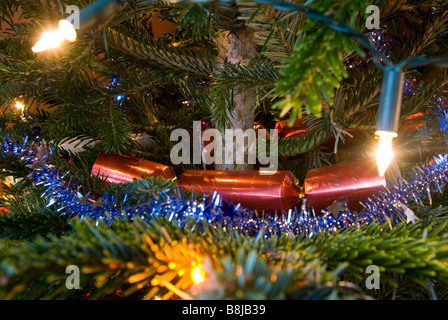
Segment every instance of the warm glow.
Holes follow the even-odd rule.
[[[392,148],[392,144],[393,138],[397,137],[397,134],[395,132],[381,131],[377,131],[376,134],[379,138],[379,142],[377,152],[377,162],[378,172],[381,177],[383,177],[394,155]]]
[[[177,263],[171,262],[168,264],[168,268],[172,270],[176,268],[176,264]]]
[[[193,282],[197,284],[205,281],[205,273],[200,264],[194,268],[191,273],[191,275]]]
[[[16,101],[16,108],[21,110],[23,112],[25,108],[25,106],[20,101]]]
[[[75,29],[69,21],[65,20],[60,20],[59,25],[57,30],[43,32],[39,41],[35,45],[31,50],[36,53],[46,51],[46,50],[58,47],[66,40],[72,42],[76,40],[77,34]]]

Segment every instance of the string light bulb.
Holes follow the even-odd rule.
[[[193,283],[197,284],[201,283],[205,281],[205,273],[202,267],[202,265],[198,264],[197,266],[193,268],[191,272],[191,276]]]
[[[398,136],[397,131],[398,131],[401,107],[404,73],[402,70],[401,66],[395,66],[388,69],[384,72],[382,84],[382,89],[377,120],[377,130],[375,133],[379,140],[378,148],[376,155],[378,172],[379,176],[383,177],[394,155],[392,147],[393,138]]]
[[[401,61],[397,64],[393,65],[389,62],[378,67],[384,71],[382,83],[382,87],[377,120],[377,129],[376,134],[379,138],[379,145],[377,151],[377,160],[378,172],[380,176],[384,175],[393,157],[392,144],[393,138],[397,137],[400,115],[403,90],[404,75],[407,70],[430,65],[436,65],[448,67],[448,57],[435,57],[431,58],[411,57]]]
[[[32,49],[32,51],[36,53],[59,47],[66,41],[73,42],[82,34],[113,16],[118,11],[119,11],[124,0],[99,0],[70,15],[67,19],[59,21],[58,29],[50,31],[43,32],[40,39]],[[76,29],[72,22],[72,21],[76,21]]]
[[[73,25],[67,20],[60,20],[58,24],[58,29],[50,31],[43,32],[39,40],[32,49],[33,52],[37,53],[56,48],[62,45],[62,43],[66,41],[73,42],[77,39],[77,33]]]
[[[16,108],[20,110],[22,113],[25,109],[25,107],[23,103],[19,101],[16,101],[16,105],[15,103]]]
[[[394,156],[394,153],[392,148],[392,144],[393,138],[397,137],[397,133],[393,132],[383,131],[377,131],[375,134],[379,137],[379,141],[376,158],[379,177],[383,177],[386,171]]]

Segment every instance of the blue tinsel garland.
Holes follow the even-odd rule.
[[[21,160],[30,170],[29,178],[37,185],[44,189],[42,196],[48,199],[48,207],[56,203],[61,214],[104,220],[111,224],[114,219],[133,219],[136,215],[148,221],[158,217],[166,217],[183,229],[192,218],[196,223],[193,228],[202,226],[204,222],[215,227],[238,230],[250,235],[255,235],[262,231],[266,237],[283,234],[292,235],[304,235],[310,237],[324,231],[331,232],[352,226],[360,226],[365,224],[389,222],[390,226],[405,220],[410,221],[415,217],[406,205],[411,199],[421,203],[424,196],[429,195],[431,190],[440,191],[448,180],[448,155],[436,157],[433,165],[417,169],[409,181],[401,180],[398,187],[390,185],[364,202],[365,209],[359,213],[353,213],[346,209],[335,216],[327,212],[316,216],[314,210],[304,203],[300,208],[295,208],[283,213],[281,216],[266,215],[259,217],[252,210],[226,203],[216,192],[209,202],[204,195],[202,201],[188,200],[180,190],[176,192],[159,192],[157,199],[149,199],[146,203],[137,205],[127,204],[126,198],[120,203],[112,196],[103,196],[95,201],[88,195],[79,194],[79,182],[64,182],[65,175],[61,175],[57,167],[51,164],[49,160],[51,153],[46,152],[46,147],[35,143],[28,143],[26,138],[23,143],[15,142],[6,137],[2,146],[1,156],[12,155]]]

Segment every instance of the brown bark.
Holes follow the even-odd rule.
[[[255,44],[252,42],[253,36],[253,32],[250,28],[245,28],[240,31],[234,32],[225,31],[220,33],[217,40],[218,54],[218,60],[221,66],[225,64],[240,65],[246,65],[254,56],[256,52]],[[234,95],[234,109],[227,112],[229,120],[226,124],[226,128],[233,129],[240,129],[245,130],[253,127],[255,112],[255,89],[251,89]],[[247,164],[239,164],[225,165],[225,154],[224,149],[222,159],[223,165],[216,164],[215,167],[218,170],[248,170],[251,165]],[[225,148],[225,141],[223,141],[223,149]],[[235,143],[233,147],[235,157]],[[237,88],[234,89],[236,94]],[[224,139],[224,132],[222,132],[223,137]],[[247,152],[247,147],[245,151]]]

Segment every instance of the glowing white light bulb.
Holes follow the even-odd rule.
[[[192,270],[191,275],[193,282],[197,284],[205,281],[205,273],[201,265],[198,265]]]
[[[60,20],[58,25],[58,29],[51,31],[43,32],[39,41],[35,45],[31,50],[36,53],[45,51],[49,49],[55,48],[59,46],[66,40],[70,42],[74,42],[77,37],[77,33],[75,29],[71,23],[67,20]]]
[[[378,131],[375,133],[379,138],[379,142],[377,152],[377,164],[379,176],[383,177],[394,155],[392,148],[392,144],[393,138],[397,137],[397,133],[393,132],[383,131]]]
[[[20,101],[16,101],[16,108],[23,112],[25,108],[25,106]]]

